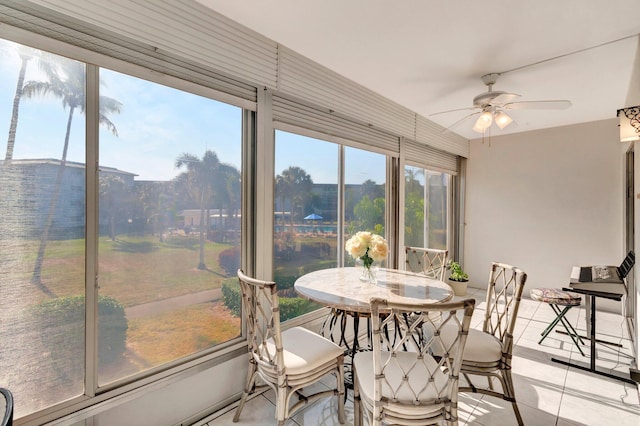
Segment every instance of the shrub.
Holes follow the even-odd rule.
[[[78,369],[79,360],[84,360],[85,325],[85,296],[67,296],[47,300],[37,305],[33,309],[36,324],[40,326],[41,340],[46,350],[50,352],[50,357],[53,367],[62,375],[75,376]],[[114,298],[107,296],[98,296],[98,334],[99,338],[98,353],[98,367],[104,367],[120,359],[126,349],[126,336],[128,325],[123,305]]]
[[[233,315],[240,317],[241,313],[242,296],[239,283],[237,278],[229,278],[224,281],[222,285],[222,291],[223,301],[226,307],[230,310]]]
[[[275,278],[277,285],[278,290],[281,291],[293,288],[296,280],[299,277],[295,275],[277,275]]]
[[[281,323],[289,319],[294,318],[318,308],[318,305],[308,300],[300,298],[280,298],[279,300],[280,316]]]
[[[99,296],[98,301],[98,324],[99,346],[99,364],[109,364],[120,359],[126,349],[126,338],[128,325],[125,313],[124,306],[114,298],[107,296]]]
[[[315,303],[305,299],[297,298],[280,297],[279,300],[281,322],[298,316],[319,308]],[[222,289],[223,301],[225,305],[234,315],[239,317],[241,313],[242,296],[239,283],[236,279],[226,279],[222,285]]]
[[[227,274],[235,276],[240,265],[240,258],[241,254],[239,245],[220,252],[218,258],[219,264]]]

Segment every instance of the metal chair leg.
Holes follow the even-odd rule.
[[[580,342],[583,346],[585,344],[581,337],[574,328],[567,320],[562,314],[561,322],[565,329],[567,334],[568,334],[578,349],[582,356],[586,356],[580,346]],[[569,309],[565,309],[565,311]]]
[[[549,305],[556,314],[556,316],[553,321],[549,324],[545,330],[541,333],[542,337],[538,343],[541,343],[554,328],[558,323],[561,319],[561,315],[565,315],[563,314],[571,307],[566,307],[564,311],[562,313],[556,312],[556,305],[550,304]]]
[[[574,306],[570,305],[566,306],[561,311],[557,304],[549,304],[549,305],[556,315],[556,317],[541,334],[542,336],[538,343],[540,344],[556,326],[559,322],[563,326],[567,333],[574,343],[578,349],[582,356],[586,356],[580,346],[581,342],[584,346],[584,342],[578,334],[572,325],[566,320],[565,314]]]

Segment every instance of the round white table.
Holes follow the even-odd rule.
[[[376,269],[377,284],[360,281],[362,268],[351,267],[323,269],[306,274],[296,280],[294,287],[297,293],[303,297],[323,305],[348,312],[366,313],[370,311],[369,301],[374,297],[386,299],[391,302],[410,303],[439,303],[451,300],[454,296],[453,290],[445,282],[429,278],[422,275],[406,271],[382,268]]]
[[[362,272],[362,267],[346,267],[319,270],[306,274],[297,279],[294,285],[296,291],[300,296],[333,309],[322,325],[320,333],[345,348],[345,352],[352,362],[354,354],[362,349],[359,330],[361,318],[367,321],[367,347],[371,348],[370,335],[370,299],[381,298],[392,302],[409,303],[442,303],[453,299],[454,293],[451,287],[443,281],[432,279],[420,274],[400,270],[375,268],[377,283],[364,282],[359,279]],[[352,384],[349,362],[345,362],[345,381],[348,387]],[[352,338],[347,337],[348,317],[352,318],[353,334]],[[334,330],[338,330],[338,335],[334,336]]]

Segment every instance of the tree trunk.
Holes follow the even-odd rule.
[[[280,207],[281,212],[282,230],[283,233],[286,229],[285,205],[286,201],[286,197],[283,195],[281,198],[281,209]]]
[[[109,219],[109,225],[110,229],[109,231],[109,235],[112,241],[115,241],[116,237],[115,226],[115,216],[114,214],[110,214]]]
[[[200,236],[199,241],[200,245],[199,252],[199,262],[197,268],[201,270],[206,270],[206,265],[204,261],[204,247],[205,243],[204,232],[205,231],[204,227],[205,219],[204,214],[205,216],[204,199],[204,186],[201,193],[200,208]]]
[[[55,214],[55,211],[59,195],[61,189],[61,185],[66,165],[66,160],[68,148],[71,125],[75,107],[70,107],[64,145],[62,156],[55,182],[54,191],[51,198],[50,204],[42,234],[35,264],[32,276],[32,281],[39,286],[39,288],[52,297],[53,295],[50,290],[43,285],[41,281],[41,276],[46,246],[48,241],[50,231]]]
[[[22,96],[25,75],[28,61],[29,61],[30,57],[25,55],[20,55],[21,61],[21,67],[19,72],[13,104],[12,113],[9,130],[5,158],[6,164],[10,163],[13,157],[13,152],[15,144],[16,131],[17,127],[20,101]]]

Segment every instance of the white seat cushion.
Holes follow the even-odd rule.
[[[282,332],[284,362],[287,374],[293,375],[307,372],[312,370],[343,354],[344,350],[340,346],[317,334],[307,329],[300,327],[295,327]],[[275,354],[275,346],[271,340],[267,344],[268,349],[271,354]]]
[[[463,362],[469,361],[474,362],[487,363],[496,362],[500,360],[502,356],[502,346],[500,340],[491,334],[475,329],[471,329],[469,332],[463,354]]]
[[[408,383],[414,392],[407,386],[402,386],[396,396],[399,403],[407,405],[406,410],[396,406],[394,411],[410,413],[417,410],[423,413],[433,412],[440,410],[443,404],[435,404],[429,407],[419,406],[414,406],[415,397],[414,393],[419,393],[418,397],[422,401],[429,401],[438,397],[435,388],[441,389],[447,386],[448,377],[438,366],[436,361],[429,355],[425,355],[425,364],[419,363],[411,369],[411,367],[415,362],[417,354],[413,352],[396,352],[398,362],[391,361],[384,371],[385,377],[394,389],[400,386],[404,375],[402,367],[406,370],[410,370]],[[373,355],[369,350],[355,354],[354,364],[361,395],[364,400],[374,401],[374,382]],[[387,385],[383,383],[382,388],[382,397],[393,399],[391,391]],[[427,386],[430,380],[429,370],[434,371],[434,377],[435,389],[431,383]],[[389,359],[389,352],[382,351],[381,354],[383,363]]]
[[[502,346],[500,340],[491,334],[475,329],[470,329],[467,338],[463,354],[463,362],[467,362],[490,363],[500,361],[502,354]],[[441,333],[443,343],[448,347],[454,340],[458,332],[458,327],[454,325],[446,325],[442,326]],[[426,329],[425,333],[429,336],[433,334],[433,330]],[[451,351],[452,356],[455,352],[455,346]],[[442,353],[435,353],[435,355],[442,356]]]

